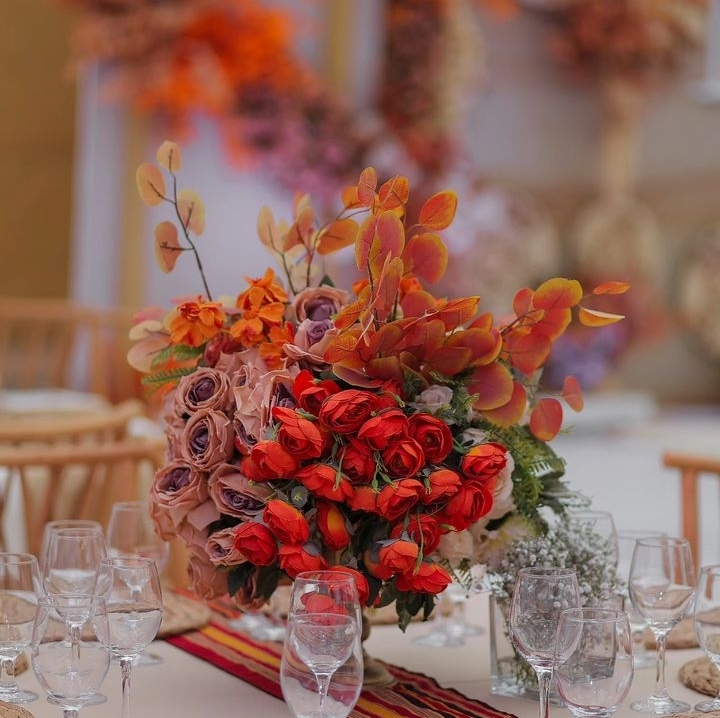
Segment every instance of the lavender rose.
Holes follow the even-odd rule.
[[[232,411],[233,398],[231,390],[230,378],[225,372],[209,367],[200,367],[191,374],[182,378],[178,385],[174,395],[175,409],[179,416],[191,415],[201,409],[223,411]]]
[[[239,551],[235,547],[235,527],[229,527],[210,534],[205,545],[205,549],[212,564],[216,566],[235,566],[247,562],[247,558]]]
[[[190,512],[208,500],[208,477],[206,473],[198,470],[186,461],[174,460],[156,472],[151,487],[151,515],[163,540],[170,540],[175,537],[178,528]]]
[[[229,459],[234,449],[234,432],[231,419],[222,412],[202,409],[191,416],[186,425],[182,437],[181,451],[183,458],[197,468],[203,470],[210,470]]]
[[[293,308],[297,319],[299,323],[306,319],[317,321],[322,321],[330,319],[337,315],[347,303],[348,297],[347,291],[325,285],[317,287],[310,287],[299,292],[293,300]]]
[[[211,497],[221,514],[237,517],[246,520],[252,520],[259,514],[263,512],[266,504],[273,493],[272,489],[261,483],[253,483],[242,474],[237,466],[229,464],[221,464],[212,473],[208,482],[208,490]]]

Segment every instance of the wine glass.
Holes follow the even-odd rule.
[[[611,557],[617,562],[618,556],[618,539],[617,532],[613,517],[611,513],[606,511],[586,509],[587,510],[576,510],[568,512],[568,522],[586,527],[601,538],[608,546]]]
[[[42,594],[42,585],[36,557],[26,553],[0,553],[0,669],[7,676],[4,680],[0,675],[0,700],[11,703],[22,704],[38,699],[37,693],[21,689],[15,678],[15,662],[26,648],[31,644],[33,623],[37,609],[38,596]]]
[[[38,561],[41,574],[44,570],[48,551],[50,537],[53,532],[63,529],[90,529],[101,534],[103,531],[102,526],[98,521],[87,519],[58,519],[46,523],[44,527],[40,551],[38,555]]]
[[[555,654],[555,636],[561,612],[565,609],[580,607],[580,593],[575,570],[567,568],[526,567],[519,570],[511,604],[509,622],[511,638],[517,650],[533,668],[537,676],[539,697],[539,718],[549,718],[549,690],[554,668]]]
[[[361,616],[356,584],[352,576],[344,572],[328,570],[298,574],[293,584],[288,615],[288,626],[283,648],[281,683],[284,699],[296,717],[311,715],[317,718],[345,718],[355,705],[362,685]]]
[[[633,702],[630,707],[637,712],[669,715],[689,710],[689,704],[669,697],[665,681],[665,652],[668,632],[692,610],[695,587],[695,572],[690,544],[686,539],[667,537],[650,537],[637,540],[633,554],[629,577],[629,595],[633,606],[643,618],[655,637],[657,644],[656,690],[644,701]]]
[[[629,692],[634,674],[631,631],[627,614],[623,611],[593,607],[567,609],[561,613],[556,634],[555,663],[555,679],[558,693],[571,713],[578,718],[610,718],[616,711]]]
[[[694,616],[695,630],[699,645],[716,668],[720,670],[720,565],[701,566],[695,599]],[[708,701],[702,701],[694,706],[694,710],[701,712],[709,712],[720,711],[720,691],[714,698]]]
[[[632,557],[636,542],[639,538],[658,537],[666,536],[665,532],[649,530],[624,530],[617,530],[618,554],[618,575],[624,580],[625,584],[620,594],[623,609],[628,614],[633,640],[633,657],[635,669],[656,666],[656,655],[654,651],[648,650],[645,643],[645,634],[647,630],[647,624],[635,609],[629,599],[629,594],[627,585]]]
[[[108,621],[103,598],[81,594],[59,594],[39,597],[32,633],[31,654],[32,668],[41,686],[48,695],[48,700],[62,707],[64,718],[77,718],[80,708],[91,703],[108,671],[110,660],[108,645]],[[68,615],[82,618],[79,643],[67,620]]]
[[[90,527],[76,527],[72,528],[57,528],[50,531],[42,573],[44,587],[47,594],[52,595],[67,593],[83,594],[92,595],[95,579],[95,575],[101,559],[107,555],[107,547],[102,528]]]
[[[95,583],[95,592],[105,598],[109,625],[109,645],[113,655],[119,659],[122,679],[122,718],[130,716],[130,694],[132,666],[138,655],[155,639],[161,623],[163,608],[160,580],[155,561],[151,558],[133,557],[109,557],[101,560]]]
[[[170,544],[162,539],[157,532],[149,512],[149,506],[147,501],[119,501],[113,504],[106,532],[108,556],[142,557],[151,558],[155,561],[159,576],[163,573],[168,561],[170,552]],[[158,655],[144,651],[137,657],[134,666],[160,665],[164,660]]]

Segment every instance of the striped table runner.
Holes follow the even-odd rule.
[[[364,689],[350,718],[515,718],[510,714],[499,711],[482,702],[469,699],[455,690],[440,687],[436,681],[428,676],[392,665],[386,665],[397,681],[389,688]],[[276,697],[282,699],[279,675],[281,654],[279,645],[255,640],[245,634],[233,630],[219,617],[200,630],[168,638],[171,644],[198,657]]]

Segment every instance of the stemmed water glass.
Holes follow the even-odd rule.
[[[74,528],[59,528],[51,530],[48,537],[47,550],[44,556],[42,574],[44,587],[47,594],[52,595],[70,593],[92,595],[96,572],[102,558],[108,554],[105,538],[101,528],[89,527],[76,527]]]
[[[549,718],[549,691],[555,663],[555,636],[561,612],[565,609],[580,607],[580,592],[574,569],[558,568],[527,567],[520,569],[512,596],[509,620],[511,638],[517,650],[533,668],[537,676],[539,696],[539,718]]]
[[[655,637],[657,645],[656,685],[653,694],[645,700],[632,703],[630,708],[639,712],[660,715],[669,715],[689,710],[689,704],[672,698],[668,693],[665,681],[665,652],[668,632],[692,610],[695,587],[695,572],[690,544],[686,539],[667,537],[650,537],[637,539],[633,554],[629,576],[629,595],[633,606],[643,618]]]
[[[159,536],[150,515],[148,501],[122,501],[113,504],[106,532],[106,538],[109,557],[142,557],[154,559],[158,573],[161,576],[169,560],[170,544]],[[161,657],[144,651],[137,658],[134,665],[139,666],[160,665],[163,661]]]
[[[356,703],[362,685],[361,616],[357,588],[353,577],[347,573],[329,570],[302,573],[297,576],[293,585],[288,615],[288,626],[283,648],[281,683],[284,699],[295,716],[313,715],[317,718],[343,718],[348,715]],[[349,663],[352,670],[331,686],[334,676],[342,672]],[[312,673],[314,687],[309,686],[307,668]]]
[[[38,565],[35,556],[25,553],[1,553],[0,558],[0,670],[5,673],[6,678],[0,677],[0,700],[11,703],[21,704],[31,702],[39,697],[36,693],[21,689],[15,678],[15,662],[26,648],[31,644],[33,623],[37,609],[38,596],[42,594],[42,587]]]
[[[629,692],[634,674],[631,632],[627,614],[623,611],[593,607],[567,609],[561,613],[556,634],[555,653],[555,680],[559,695],[571,713],[578,718],[610,718],[616,711]]]
[[[64,718],[77,718],[80,708],[91,703],[108,671],[110,660],[108,645],[108,623],[104,600],[96,596],[77,594],[58,595],[39,597],[32,633],[31,661],[34,672],[40,684],[47,694],[49,701],[62,707]]]
[[[695,630],[699,645],[716,668],[720,670],[720,565],[701,566],[695,599],[694,616]],[[720,691],[713,699],[695,704],[694,709],[700,712],[709,712],[720,711]]]
[[[644,637],[647,630],[647,624],[630,603],[627,584],[629,577],[631,562],[636,542],[639,538],[660,537],[667,536],[665,532],[649,530],[622,530],[617,531],[618,555],[618,576],[622,578],[625,583],[620,594],[623,610],[627,611],[633,638],[633,657],[635,669],[656,666],[656,657],[655,652],[650,650],[646,647]]]
[[[163,607],[161,587],[157,567],[153,559],[137,557],[109,557],[101,560],[97,573],[94,591],[105,598],[109,625],[109,644],[113,655],[119,659],[122,679],[122,718],[130,716],[130,694],[132,666],[138,655],[155,639],[161,623]]]
[[[44,527],[38,559],[41,576],[44,570],[49,546],[50,537],[55,531],[66,529],[88,529],[102,535],[103,531],[102,525],[98,521],[87,519],[58,519],[47,522]]]

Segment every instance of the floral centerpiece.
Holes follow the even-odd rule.
[[[259,239],[278,261],[285,281],[281,282],[271,268],[232,297],[212,298],[197,249],[204,226],[204,206],[196,191],[176,188],[182,158],[177,144],[165,142],[157,152],[157,164],[141,164],[137,174],[138,190],[147,205],[167,205],[175,218],[159,222],[155,230],[156,256],[163,270],[171,271],[181,254],[194,254],[206,293],[179,303],[172,311],[149,310],[139,315],[128,360],[145,374],[146,385],[165,394],[169,461],[155,476],[151,492],[152,515],[163,538],[181,537],[188,548],[191,587],[206,598],[227,594],[241,607],[257,607],[269,598],[280,581],[305,570],[332,567],[355,575],[362,602],[368,606],[395,605],[402,629],[417,613],[427,617],[453,576],[440,547],[443,536],[483,531],[476,560],[490,563],[510,544],[517,523],[541,533],[546,529],[543,509],[563,513],[572,496],[561,480],[565,465],[548,444],[561,427],[563,409],[559,399],[542,393],[537,379],[553,343],[577,317],[586,325],[605,325],[623,317],[591,309],[577,280],[556,278],[518,292],[511,313],[500,319],[479,311],[479,297],[437,298],[422,286],[442,278],[448,255],[440,233],[450,225],[456,212],[456,194],[443,190],[421,203],[418,217],[407,217],[408,180],[398,175],[380,184],[373,168],[364,169],[356,186],[342,190],[342,209],[336,218],[319,226],[308,196],[297,196],[292,224],[277,221],[266,207],[258,218]],[[350,291],[333,286],[321,265],[325,255],[352,246],[362,276]],[[569,407],[582,408],[578,382],[568,377],[562,391]],[[628,285],[613,281],[593,289],[595,295],[624,293]]]

